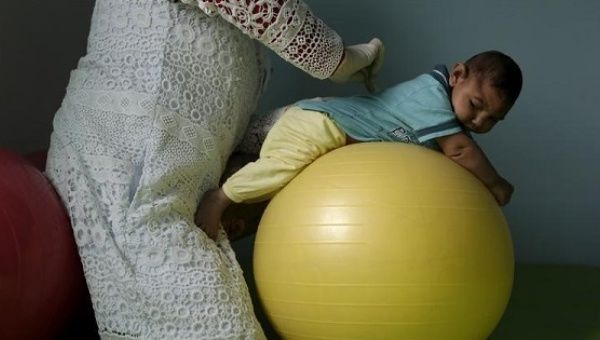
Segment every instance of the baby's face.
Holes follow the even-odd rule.
[[[452,93],[452,102],[456,116],[461,123],[469,130],[476,133],[485,133],[489,131],[500,121],[504,119],[510,107],[506,102],[502,93],[496,88],[490,85],[490,83],[477,74],[473,74],[464,78],[456,78]]]

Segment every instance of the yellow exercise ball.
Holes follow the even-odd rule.
[[[306,168],[272,199],[263,216],[256,236],[254,252],[254,275],[260,300],[269,319],[277,332],[285,339],[424,339],[430,340],[484,339],[490,335],[502,316],[512,290],[514,263],[511,236],[503,214],[493,197],[478,179],[442,154],[419,146],[395,143],[362,143],[344,147],[324,155]]]

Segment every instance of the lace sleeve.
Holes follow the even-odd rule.
[[[251,37],[259,41],[271,49],[285,60],[315,77],[321,79],[327,78],[334,72],[342,57],[344,48],[340,36],[321,20],[312,14],[307,4],[300,0],[182,0],[182,2],[196,5],[207,14],[211,16],[219,15]]]

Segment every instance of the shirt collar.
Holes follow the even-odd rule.
[[[450,100],[451,97],[451,88],[449,84],[449,73],[446,66],[442,64],[437,64],[432,70],[429,74],[435,79],[443,86],[446,91]]]
[[[449,84],[449,74],[448,70],[446,66],[442,64],[437,64],[432,70],[429,74],[441,84],[444,88],[448,96],[449,102],[453,112],[454,108],[452,104],[452,88]],[[464,132],[470,137],[472,138],[470,133],[464,125],[459,122],[462,127]]]

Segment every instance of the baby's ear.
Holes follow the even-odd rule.
[[[450,78],[449,80],[450,86],[454,86],[458,83],[467,78],[468,74],[468,70],[467,66],[463,63],[458,63],[453,66],[451,73],[450,71]]]

